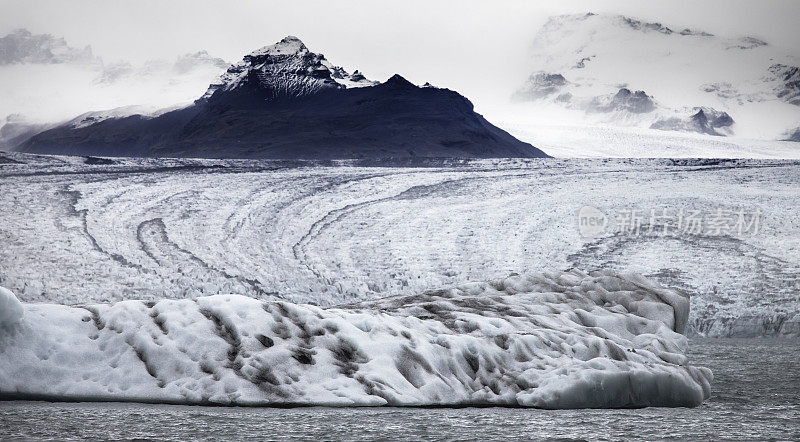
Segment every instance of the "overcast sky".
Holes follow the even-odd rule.
[[[79,0],[0,0],[0,35],[22,26],[36,33],[49,33],[65,37],[71,46],[91,45],[96,53],[107,60],[121,59],[133,62],[170,56],[202,49],[230,61],[238,60],[245,53],[291,34],[300,37],[312,50],[325,53],[334,63],[360,68],[372,77],[382,79],[401,71],[417,82],[441,81],[455,69],[477,71],[479,77],[488,70],[481,66],[492,63],[507,63],[527,48],[538,27],[551,14],[579,12],[617,12],[678,27],[690,26],[725,35],[753,35],[779,45],[796,46],[800,39],[800,1],[719,0],[715,1],[532,1],[371,1],[276,1],[140,0],[134,1],[100,0],[83,1]]]
[[[129,1],[107,0],[13,0],[0,0],[0,36],[17,28],[64,37],[71,47],[89,46],[107,62],[124,60],[136,63],[158,58],[172,58],[180,54],[202,50],[231,62],[238,60],[246,53],[291,34],[300,37],[312,51],[324,53],[330,61],[351,70],[358,68],[372,79],[383,80],[398,72],[417,84],[429,81],[436,85],[455,89],[474,99],[494,93],[507,95],[508,86],[527,76],[526,51],[541,24],[552,14],[587,12],[613,12],[662,23],[677,29],[689,27],[727,36],[753,35],[777,45],[795,49],[800,38],[800,0],[771,1],[737,0],[593,1],[390,1],[363,0],[355,1],[271,1],[147,0]]]

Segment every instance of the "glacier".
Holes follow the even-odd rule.
[[[428,406],[498,405],[549,408],[697,406],[710,396],[711,370],[690,366],[684,353],[688,341],[682,334],[689,316],[689,296],[662,287],[636,274],[606,271],[584,272],[574,270],[513,275],[500,280],[462,284],[451,288],[325,308],[282,301],[265,301],[239,295],[218,295],[179,300],[133,301],[91,305],[22,304],[24,313],[17,311],[11,327],[0,328],[0,398],[39,398],[55,400],[134,401],[163,403],[239,405]],[[3,305],[20,305],[10,290],[0,290]]]
[[[796,216],[800,163],[786,160],[608,160],[584,159],[440,161],[422,160],[402,165],[376,162],[314,162],[58,157],[8,153],[0,155],[0,204],[5,209],[0,228],[0,285],[12,290],[22,302],[67,304],[108,303],[129,299],[162,300],[235,293],[259,299],[309,303],[325,307],[412,293],[536,269],[602,269],[637,272],[663,285],[692,293],[688,337],[800,337],[800,231]],[[582,238],[575,220],[579,209],[589,203],[611,217],[630,207],[644,212],[664,207],[674,214],[682,208],[712,212],[718,208],[760,210],[765,215],[757,235],[626,235],[609,228],[599,237]]]

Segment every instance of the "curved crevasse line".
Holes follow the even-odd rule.
[[[62,193],[67,196],[69,200],[67,205],[69,209],[70,215],[79,218],[82,226],[82,232],[89,241],[93,249],[108,257],[119,264],[128,267],[136,269],[144,273],[148,273],[151,271],[138,264],[130,262],[122,255],[104,250],[100,245],[95,237],[90,233],[87,220],[88,209],[76,209],[81,197],[81,192],[76,190],[67,190],[71,186],[66,186]]]
[[[351,204],[329,211],[313,223],[309,229],[292,247],[293,256],[319,280],[328,285],[333,285],[329,277],[321,270],[312,265],[307,249],[310,243],[322,235],[326,231],[346,217],[364,208],[379,204],[396,201],[419,199],[434,195],[448,187],[454,187],[463,186],[467,183],[508,178],[525,178],[537,171],[521,170],[515,173],[493,175],[489,177],[472,175],[470,170],[462,172],[468,176],[443,180],[436,183],[411,186],[394,195]]]
[[[323,231],[340,221],[346,216],[363,208],[382,203],[400,200],[415,199],[430,195],[439,190],[446,185],[458,185],[468,181],[489,179],[490,178],[469,176],[460,178],[446,180],[433,184],[418,185],[410,187],[394,195],[347,205],[329,211],[319,219],[313,223],[309,229],[292,247],[293,257],[309,270],[317,279],[326,280],[324,275],[310,264],[306,249],[309,243],[321,235]]]
[[[303,180],[299,183],[279,177],[273,177],[274,182],[269,182],[250,191],[248,196],[239,198],[239,203],[232,206],[234,210],[226,217],[219,234],[225,238],[220,244],[227,256],[245,260],[246,266],[234,266],[235,272],[244,273],[234,277],[253,286],[264,285],[259,276],[262,264],[254,261],[250,255],[242,254],[242,250],[231,245],[246,244],[253,242],[253,223],[260,227],[277,228],[281,213],[286,209],[308,198],[316,196],[321,193],[353,183],[388,176],[403,175],[414,172],[393,172],[368,173],[356,176],[322,175],[303,176]],[[230,267],[229,259],[214,267],[219,271],[231,277],[230,272],[222,267]],[[280,250],[275,250],[267,259],[280,259]],[[261,204],[269,204],[269,211],[263,211]],[[276,193],[280,196],[276,201],[269,196]],[[248,277],[243,274],[255,272],[254,276]],[[250,264],[255,265],[253,269],[246,269]],[[276,295],[271,290],[266,294]],[[323,180],[322,184],[316,181]],[[218,249],[215,253],[221,253]]]
[[[163,218],[154,218],[139,223],[136,236],[141,250],[157,263],[162,269],[179,273],[189,276],[185,271],[184,266],[187,262],[193,263],[207,272],[229,281],[234,281],[244,287],[244,294],[251,294],[257,298],[272,297],[279,297],[278,293],[264,290],[258,281],[239,276],[232,275],[211,265],[198,257],[191,252],[179,246],[169,238]],[[157,243],[167,249],[163,254],[156,251]],[[170,252],[180,255],[180,257],[170,259]]]

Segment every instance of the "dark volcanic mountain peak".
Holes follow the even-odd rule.
[[[29,152],[77,155],[297,159],[446,157],[451,158],[535,157],[546,156],[543,152],[497,128],[475,112],[470,101],[456,92],[446,89],[416,86],[398,74],[381,84],[368,80],[357,70],[351,75],[345,69],[333,65],[321,54],[312,52],[296,37],[288,36],[277,43],[252,52],[233,65],[191,106],[156,116],[139,115],[82,120],[80,125],[68,124],[35,135],[21,145],[21,150]]]
[[[387,80],[384,84],[388,86],[394,87],[407,88],[413,88],[417,86],[407,80],[399,74],[395,74]]]

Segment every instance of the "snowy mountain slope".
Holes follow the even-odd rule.
[[[797,54],[752,37],[730,38],[712,35],[703,31],[646,22],[618,15],[579,14],[552,17],[537,34],[531,49],[531,76],[515,95],[516,100],[552,105],[572,110],[573,121],[646,127],[762,139],[776,139],[790,127],[796,127],[800,117],[797,97],[800,92],[797,69],[800,59]],[[697,124],[700,109],[707,116],[714,113],[724,116],[725,125]]]
[[[689,299],[638,276],[599,271],[590,275],[575,271],[533,274],[335,308],[259,300],[235,295],[153,302],[125,301],[110,305],[69,306],[26,304],[0,330],[0,398],[42,398],[68,400],[100,400],[239,405],[504,405],[549,408],[610,408],[656,406],[698,406],[710,395],[711,370],[688,365],[686,340],[680,333],[689,314]],[[0,303],[7,297],[6,289],[0,289]]]
[[[106,120],[124,118],[136,115],[145,118],[155,118],[166,113],[181,109],[189,106],[189,104],[184,104],[160,109],[146,106],[137,105],[127,106],[101,111],[93,111],[82,114],[65,123],[69,128],[78,129],[88,127]]]
[[[13,114],[6,117],[6,121],[0,128],[0,149],[9,151],[22,144],[34,136],[48,130],[60,127],[66,127],[76,129],[87,127],[106,120],[130,117],[135,115],[139,118],[151,119],[167,113],[187,107],[192,103],[183,104],[162,108],[151,106],[132,105],[100,111],[94,111],[86,112],[66,121],[54,123],[44,123],[28,120],[24,115]]]
[[[351,74],[329,63],[323,55],[311,52],[296,37],[287,37],[274,45],[265,47],[246,55],[241,62],[230,67],[193,105],[152,118],[142,115],[102,119],[96,122],[84,119],[85,125],[66,124],[35,135],[19,146],[20,151],[35,153],[85,155],[229,158],[297,158],[476,157],[541,157],[547,155],[496,127],[474,112],[472,103],[454,91],[432,87],[417,87],[397,74],[380,85],[368,80],[358,72]]]
[[[657,130],[648,128],[579,122],[563,124],[571,118],[567,116],[557,121],[541,121],[538,113],[528,112],[517,105],[511,108],[520,111],[511,115],[505,111],[488,114],[491,119],[503,122],[503,127],[516,137],[530,142],[555,157],[570,158],[710,158],[747,158],[800,159],[800,144],[775,140],[750,139],[733,136],[720,136],[691,132]],[[783,135],[781,139],[791,138],[792,131]],[[556,109],[551,116],[560,114]],[[540,122],[531,125],[532,119]],[[682,119],[680,124],[690,124]]]
[[[12,114],[5,117],[5,122],[0,127],[0,150],[5,150],[10,151],[16,146],[23,143],[33,136],[44,131],[59,125],[61,123],[45,123],[33,121],[29,121],[25,116],[18,114]]]

